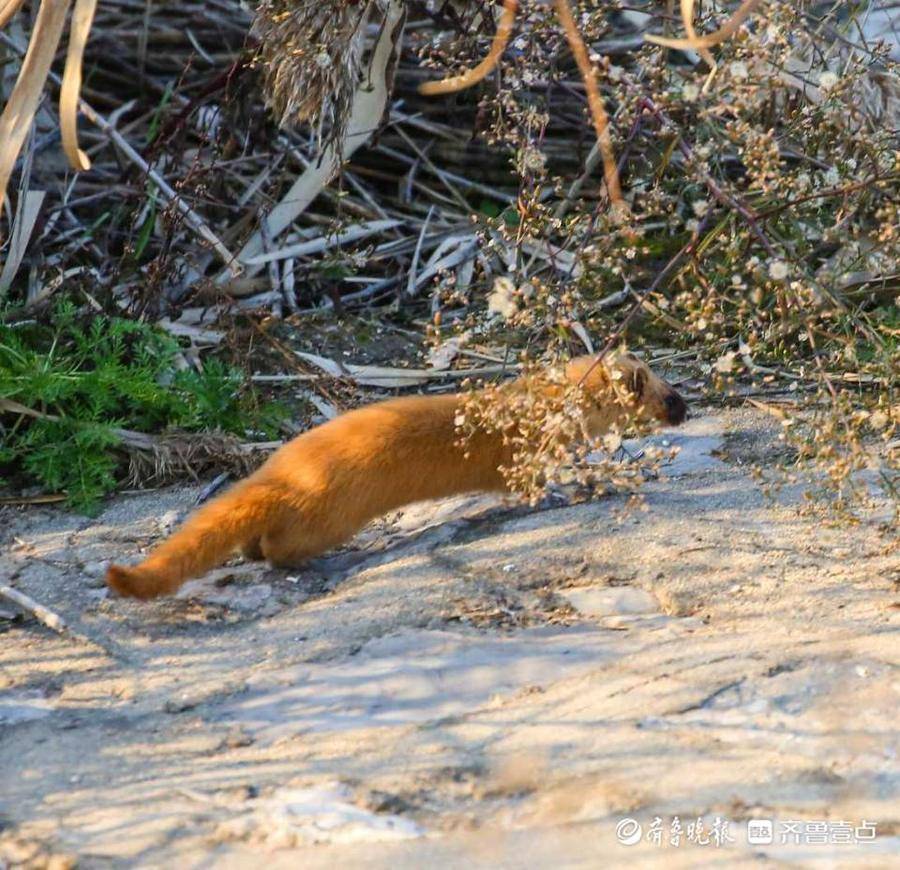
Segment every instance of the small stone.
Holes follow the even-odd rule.
[[[179,699],[171,699],[166,701],[163,707],[164,712],[171,714],[177,714],[191,710],[195,708],[199,702],[196,698],[192,698],[186,695]]]
[[[224,740],[224,746],[230,749],[241,748],[249,746],[254,743],[254,738],[248,734],[239,726],[237,726],[229,731]]]
[[[267,584],[253,584],[242,589],[225,600],[228,607],[235,610],[246,612],[257,611],[269,603],[273,593],[272,585]]]
[[[90,561],[83,565],[82,570],[84,574],[90,577],[101,577],[105,575],[107,565],[107,561]]]
[[[174,529],[178,524],[181,517],[181,512],[177,510],[170,510],[161,515],[157,522],[161,533],[167,533]]]
[[[644,590],[628,587],[582,587],[559,592],[577,611],[589,616],[631,615],[640,614],[654,614],[659,612],[659,604],[653,596]]]
[[[257,614],[260,618],[265,618],[273,616],[281,612],[282,606],[276,599],[272,598],[267,601],[258,609]]]
[[[85,585],[94,589],[105,588],[106,584],[106,571],[108,563],[105,561],[93,561],[84,564],[81,570]]]

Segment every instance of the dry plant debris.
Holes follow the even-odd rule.
[[[201,331],[236,314],[267,347],[277,331],[359,312],[388,328],[427,334],[429,347],[452,341],[451,371],[504,364],[525,354],[545,359],[628,340],[696,394],[762,402],[780,412],[793,456],[847,500],[869,494],[873,480],[896,497],[898,458],[898,210],[900,86],[885,3],[802,2],[682,3],[571,4],[571,18],[587,56],[580,54],[562,5],[514,4],[487,6],[477,2],[261,3],[254,18],[238,2],[189,0],[144,11],[123,0],[98,5],[83,61],[81,150],[93,168],[72,177],[54,148],[60,128],[70,156],[74,127],[47,104],[35,109],[34,135],[9,125],[24,147],[13,171],[0,293],[6,323],[46,317],[56,296],[69,295],[85,312],[103,310]],[[465,68],[487,73],[478,86],[437,99],[418,93],[434,79]],[[12,56],[26,52],[23,16],[8,2],[0,39]],[[629,214],[623,222],[609,206],[611,158]],[[84,3],[69,42],[69,59],[77,58],[92,4]],[[7,110],[34,98],[6,75]],[[200,347],[183,331],[185,360],[197,366]],[[312,376],[296,359],[279,377]],[[37,17],[45,26],[60,5],[47,1]],[[269,123],[261,108],[264,93],[282,126]],[[296,349],[334,358],[330,348],[306,343]]]

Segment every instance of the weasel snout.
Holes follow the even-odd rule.
[[[664,400],[666,422],[672,425],[680,425],[688,416],[688,406],[684,399],[676,392],[673,390],[668,393]]]

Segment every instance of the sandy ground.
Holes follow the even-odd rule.
[[[108,559],[133,560],[190,506],[198,491],[184,488],[116,498],[97,521],[55,509],[0,510],[0,577],[66,618],[73,631],[55,634],[0,600],[0,865],[104,867],[447,867],[754,866],[889,867],[900,861],[900,593],[900,556],[885,511],[844,529],[798,513],[799,489],[768,502],[745,468],[776,447],[771,421],[755,413],[731,411],[703,417],[665,435],[683,448],[665,479],[647,486],[647,511],[623,515],[619,497],[531,512],[478,497],[418,506],[369,528],[350,548],[294,574],[238,563],[186,587],[177,599],[145,604],[107,598],[101,575]],[[748,820],[772,820],[773,843],[748,843]]]

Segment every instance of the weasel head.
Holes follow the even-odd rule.
[[[566,368],[566,377],[571,382],[580,383],[590,404],[586,412],[586,423],[590,435],[595,436],[603,433],[629,416],[644,421],[658,421],[668,425],[678,425],[686,419],[688,410],[686,402],[668,383],[653,373],[647,364],[630,353],[620,352],[607,355],[602,362],[596,362],[596,356],[584,356],[572,360]]]

